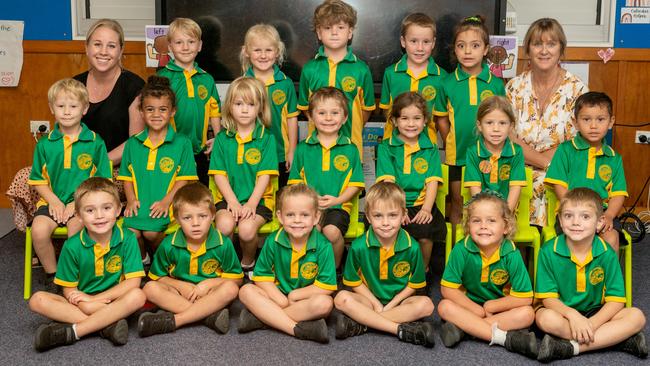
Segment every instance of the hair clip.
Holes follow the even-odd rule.
[[[500,192],[489,189],[486,189],[472,196],[464,205],[464,207],[467,207],[473,203],[481,199],[489,197],[495,197],[497,198],[505,201],[504,197]]]
[[[479,17],[475,16],[469,16],[464,19],[464,22],[475,22],[482,23],[482,21]]]

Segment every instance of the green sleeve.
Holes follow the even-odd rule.
[[[224,176],[226,173],[226,160],[225,141],[227,138],[226,133],[224,128],[217,135],[214,140],[213,144],[213,148],[210,157],[209,171],[209,175],[214,175],[218,172],[223,172]]]
[[[388,140],[384,140],[377,148],[377,156],[376,179],[377,181],[381,181],[387,178],[390,178],[394,181],[396,181],[397,177],[395,170],[394,162],[391,158],[389,151]]]
[[[625,302],[626,300],[625,295],[624,282],[617,255],[612,248],[608,246],[607,251],[605,254],[607,261],[605,265],[605,292],[604,294],[605,302]]]
[[[312,77],[311,73],[312,66],[312,62],[316,62],[313,60],[306,63],[301,73],[299,82],[298,99],[298,109],[307,110],[309,102],[309,99],[311,92],[309,88],[309,82]]]
[[[608,193],[610,197],[623,195],[627,197],[627,188],[625,176],[624,169],[622,161],[621,156],[617,154],[616,157],[616,163],[612,170],[612,175],[611,180],[612,184],[611,188]]]
[[[559,238],[559,236],[545,243],[540,251],[538,259],[538,265],[535,286],[535,298],[559,298],[559,291],[557,283],[554,276],[554,271],[555,269],[552,261],[554,256],[553,249],[553,242]]]
[[[425,272],[422,255],[419,245],[416,245],[417,242],[413,239],[413,243],[414,245],[410,248],[411,252],[411,264],[410,262],[411,270],[409,276],[409,280],[407,286],[415,289],[422,288],[426,286],[426,279]]]
[[[221,264],[222,272],[221,277],[226,278],[231,278],[236,279],[243,278],[243,273],[240,262],[238,258],[232,242],[228,236],[221,235],[223,243],[220,247],[221,251]]]
[[[364,66],[365,71],[363,74],[363,82],[362,87],[364,99],[364,105],[363,110],[371,110],[375,109],[375,103],[374,86],[372,78],[371,72],[368,66],[364,62]]]
[[[55,283],[64,287],[78,287],[80,278],[79,275],[80,270],[77,255],[75,255],[73,246],[72,239],[67,239],[63,245],[57,264],[57,270],[54,281]],[[80,245],[78,247],[82,249]]]
[[[131,148],[132,144],[138,142],[133,138],[129,138],[126,142],[124,146],[122,157],[119,170],[118,179],[123,180],[127,180],[121,178],[128,178],[128,180],[132,180],[133,178],[131,171],[129,171],[129,167],[132,163]]]
[[[494,91],[495,95],[501,96],[505,96],[506,94],[503,80],[500,78],[494,76],[492,77],[496,79],[495,84]]]
[[[436,98],[436,111],[443,115],[448,115],[448,98],[447,96],[449,93],[447,89],[448,88],[447,84],[447,80],[451,78],[453,74],[449,74],[444,77],[442,81],[441,86],[438,91]],[[438,103],[438,97],[440,101]],[[440,110],[437,109],[440,108]]]
[[[368,234],[367,231],[364,235],[358,238],[353,242],[351,247],[348,253],[344,269],[343,276],[343,284],[347,286],[354,287],[361,285],[362,281],[359,275],[360,267],[359,259],[359,245],[355,245],[356,243],[360,243],[365,246],[364,242],[359,242],[359,240],[364,240]]]
[[[303,176],[301,174],[304,168],[304,156],[306,152],[306,143],[302,140],[297,146],[294,155],[288,179],[288,184],[295,184],[304,182]]]
[[[47,165],[46,155],[44,149],[44,144],[47,140],[47,136],[43,136],[38,142],[34,151],[33,158],[33,162],[32,167],[29,178],[29,183],[38,182],[48,182],[43,175],[43,167]]]
[[[180,170],[176,178],[181,177],[198,179],[196,168],[196,163],[194,157],[191,143],[189,139],[184,138],[181,147],[182,150],[180,156]]]
[[[298,111],[297,106],[297,100],[295,87],[292,80],[288,78],[286,80],[286,86],[287,84],[286,91],[286,95],[287,99],[286,104],[288,116],[294,114]]]
[[[436,180],[442,183],[442,171],[441,162],[438,150],[438,146],[434,143],[432,143],[433,145],[432,151],[429,157],[428,165],[427,174],[425,182],[427,183],[432,180]]]
[[[263,174],[278,175],[278,163],[276,151],[276,145],[275,140],[270,133],[270,130],[267,130],[268,134],[265,135],[263,145],[264,143],[263,151],[260,152],[262,157],[257,169],[258,173],[256,174]]]
[[[217,104],[217,108],[219,112],[220,115],[221,113],[221,107],[222,109],[220,97],[218,93],[218,89],[216,88],[216,84],[214,81],[214,79],[210,78],[212,79],[211,82],[212,87],[210,91],[210,96],[215,100]]]
[[[134,234],[127,232],[129,229],[124,229],[124,240],[122,244],[122,260],[123,264],[122,269],[123,276],[127,279],[145,276],[141,257],[138,242]]]
[[[350,164],[352,167],[352,172],[351,177],[349,181],[349,186],[364,187],[365,183],[361,162],[359,155],[358,149],[352,145],[348,145],[352,147],[349,151],[350,151],[350,157],[351,159]]]
[[[524,156],[522,148],[517,144],[513,143],[514,147],[515,154],[512,160],[511,166],[510,181],[509,185],[526,185],[526,181],[525,164]]]
[[[274,282],[276,278],[275,274],[273,270],[274,264],[274,255],[275,245],[274,238],[277,232],[277,231],[267,236],[255,265],[253,273],[253,281],[258,282]]]
[[[94,176],[107,178],[112,180],[112,172],[110,163],[108,155],[104,141],[97,135],[96,138],[96,144],[95,157],[96,171]]]
[[[444,91],[444,81],[448,74],[443,69],[439,67],[440,71],[440,75],[435,77],[439,79],[436,88],[436,94],[434,98],[433,109],[434,110],[430,111],[433,115],[447,115],[446,98]]]
[[[476,146],[472,145],[467,149],[466,158],[466,163],[464,171],[464,187],[477,186],[482,188],[482,174],[479,169],[480,159],[478,156]]]
[[[441,285],[451,288],[459,288],[462,284],[462,276],[465,265],[464,246],[461,239],[454,247],[451,252],[443,273],[441,281]]]
[[[569,179],[568,180],[569,161],[569,157],[567,153],[568,148],[570,148],[571,141],[567,141],[561,144],[560,144],[552,159],[545,176],[544,183],[559,184],[570,190],[568,185]]]
[[[169,276],[168,270],[171,265],[175,265],[177,263],[171,263],[169,256],[169,251],[171,248],[171,241],[174,234],[173,233],[166,236],[155,252],[148,276],[152,279],[156,280],[161,277]]]
[[[387,69],[386,67],[383,77],[381,94],[380,99],[380,108],[385,109],[389,109],[392,104],[392,97],[390,87],[390,69],[395,66],[389,66]]]
[[[330,242],[323,237],[321,242],[319,243],[317,259],[318,261],[318,273],[314,284],[318,287],[328,290],[336,291],[337,287],[336,274],[336,269],[333,250]]]
[[[533,291],[530,278],[522,257],[517,249],[508,256],[508,262],[509,266],[508,271],[510,278],[509,280],[511,285],[510,295],[515,297],[526,298],[533,298]]]

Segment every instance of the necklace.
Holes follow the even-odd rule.
[[[110,94],[115,86],[116,82],[121,74],[121,69],[118,67],[116,67],[113,75],[106,77],[98,78],[92,70],[89,71],[86,86],[88,90],[89,94],[89,98],[91,102],[95,103],[100,102],[106,99]]]
[[[541,81],[535,79],[534,74],[531,75],[531,79],[535,96],[537,97],[538,113],[542,115],[550,101],[551,97],[559,85],[561,81],[564,74],[563,70],[559,69],[556,73],[552,83],[548,83],[547,82],[545,86]]]

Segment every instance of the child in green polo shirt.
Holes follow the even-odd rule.
[[[488,65],[483,61],[489,50],[489,32],[482,16],[472,16],[464,19],[456,26],[454,33],[454,55],[458,63],[456,70],[445,78],[442,92],[445,108],[438,114],[447,116],[437,119],[437,126],[442,138],[445,142],[445,163],[449,165],[450,197],[451,201],[449,217],[451,223],[455,225],[460,223],[462,214],[461,177],[462,168],[466,163],[466,150],[476,142],[476,135],[474,131],[477,109],[481,101],[492,95],[505,95],[504,82],[491,74]],[[455,229],[451,232],[455,235]]]
[[[343,278],[344,285],[352,287],[352,291],[341,290],[334,299],[335,307],[342,312],[336,320],[336,338],[341,339],[366,333],[368,327],[395,335],[402,341],[424,346],[430,348],[435,345],[433,324],[429,321],[417,321],[432,315],[434,308],[432,300],[427,296],[416,295],[416,290],[424,288],[426,284],[424,266],[418,243],[400,226],[407,217],[406,200],[405,192],[396,184],[389,182],[380,182],[369,188],[365,201],[365,214],[371,226],[364,235],[353,241],[347,257]]]
[[[566,141],[559,145],[548,168],[544,182],[551,185],[559,201],[563,198],[567,191],[577,187],[588,187],[596,191],[602,199],[605,211],[602,222],[598,228],[598,234],[617,252],[619,247],[619,233],[621,226],[617,217],[623,206],[625,199],[628,195],[622,159],[604,140],[607,133],[615,123],[612,100],[603,92],[588,92],[579,97],[575,103],[575,123],[578,133],[573,139]],[[560,233],[562,228],[556,224],[556,230]]]
[[[48,324],[41,325],[37,328],[33,345],[37,351],[44,351],[59,346],[72,344],[84,336],[99,331],[100,336],[108,339],[115,345],[125,345],[128,340],[128,325],[125,318],[142,307],[146,299],[139,286],[144,273],[138,250],[138,245],[134,234],[127,230],[122,230],[116,223],[121,207],[117,188],[108,178],[92,177],[81,183],[74,193],[75,211],[84,228],[65,242],[61,252],[54,282],[63,287],[63,296],[42,291],[36,292],[28,302],[31,310],[54,321]]]
[[[519,251],[510,239],[516,226],[515,219],[507,204],[497,192],[483,191],[474,196],[468,204],[465,219],[464,232],[469,234],[454,246],[443,274],[441,282],[441,293],[443,297],[438,307],[438,312],[444,321],[441,327],[440,334],[445,347],[453,347],[461,341],[465,333],[489,342],[534,359],[537,355],[537,341],[534,334],[526,329],[534,322],[534,312],[532,306],[533,291],[530,279]]]
[[[333,306],[331,294],[337,289],[333,252],[330,243],[315,227],[321,217],[318,208],[318,197],[315,191],[304,184],[296,184],[285,187],[279,195],[277,217],[282,225],[280,229],[267,237],[254,270],[253,283],[242,287],[238,296],[244,307],[240,314],[238,330],[243,333],[262,328],[265,324],[295,337],[322,343],[329,343],[327,326],[324,318],[328,316]]]
[[[325,87],[318,90],[310,97],[308,114],[317,129],[298,145],[289,178],[289,184],[304,183],[315,189],[319,196],[319,209],[324,211],[318,227],[332,244],[334,251],[336,267],[339,268],[344,249],[344,238],[350,223],[351,200],[365,187],[360,158],[356,147],[349,138],[341,135],[341,127],[344,123],[349,112],[346,98],[343,92],[333,87]]]
[[[150,76],[139,97],[140,112],[146,125],[145,130],[129,138],[125,145],[118,179],[124,181],[124,187],[127,203],[124,212],[124,225],[136,234],[140,245],[141,256],[146,264],[148,256],[147,247],[151,250],[152,255],[164,237],[164,233],[170,221],[169,209],[175,192],[190,180],[196,180],[196,166],[193,158],[191,143],[188,138],[175,132],[169,123],[176,111],[176,101],[174,92],[170,88],[169,79],[153,75]]]
[[[543,307],[536,311],[536,323],[541,330],[547,333],[539,346],[538,360],[544,362],[572,357],[580,353],[611,347],[645,359],[649,353],[644,333],[645,315],[637,308],[624,308],[625,300],[624,284],[617,253],[602,239],[596,235],[604,220],[601,196],[590,188],[575,188],[565,194],[560,204],[559,219],[564,233],[550,240],[543,245],[539,254],[535,293],[535,297],[541,300]]]
[[[390,112],[394,99],[401,94],[408,91],[419,92],[427,102],[428,109],[432,114],[427,117],[427,134],[432,142],[437,143],[437,131],[432,117],[441,111],[445,109],[441,91],[443,80],[447,74],[445,70],[439,67],[431,56],[436,40],[436,26],[434,22],[428,15],[421,13],[412,13],[404,18],[401,23],[400,38],[401,47],[405,50],[405,55],[396,63],[387,67],[384,72],[380,104],[380,108],[386,110],[387,120],[384,131],[384,140],[392,137],[392,128]]]
[[[475,195],[483,190],[491,190],[499,193],[505,198],[511,212],[515,212],[522,187],[526,185],[526,180],[523,150],[519,145],[510,141],[509,136],[515,125],[515,117],[511,105],[503,96],[492,96],[483,100],[478,108],[476,126],[480,134],[476,143],[468,148],[466,155],[466,165],[464,173],[464,186],[468,187],[471,195]]]
[[[167,236],[156,252],[148,277],[155,281],[148,282],[143,289],[148,300],[165,310],[154,313],[147,312],[140,315],[138,322],[138,332],[141,337],[170,332],[185,325],[202,320],[203,324],[221,334],[227,333],[229,329],[229,311],[227,307],[237,296],[243,275],[238,259],[231,241],[212,227],[216,211],[211,193],[208,188],[199,183],[192,183],[178,190],[173,199],[173,209],[180,226],[175,232]]]
[[[51,238],[53,231],[59,226],[67,226],[68,237],[74,236],[82,227],[82,223],[75,215],[74,191],[82,181],[93,176],[111,178],[110,164],[104,142],[101,137],[90,130],[80,121],[89,108],[88,92],[83,84],[73,79],[63,79],[54,83],[48,90],[48,100],[50,109],[56,120],[54,128],[50,133],[39,140],[34,151],[32,168],[28,182],[29,185],[34,186],[40,197],[31,227],[33,246],[45,273],[44,285],[51,290],[57,266],[55,253]]]
[[[175,131],[188,137],[192,144],[199,180],[207,186],[209,181],[208,174],[208,160],[214,139],[207,139],[209,126],[216,135],[220,128],[220,100],[213,77],[208,73],[199,67],[195,60],[202,47],[202,30],[196,22],[187,18],[176,18],[170,24],[167,35],[169,46],[169,50],[173,53],[173,57],[164,68],[158,71],[159,75],[170,79],[172,89],[176,95],[178,109],[171,121]]]
[[[298,109],[305,111],[308,107],[309,97],[317,90],[325,86],[335,87],[344,92],[347,98],[349,113],[341,130],[341,135],[350,138],[353,144],[358,148],[359,156],[363,157],[362,134],[363,127],[375,105],[374,89],[371,72],[367,64],[354,55],[349,45],[352,39],[357,19],[356,10],[348,4],[340,0],[326,0],[315,9],[313,20],[313,28],[319,40],[322,44],[314,58],[306,63],[302,70],[299,86]]]
[[[247,31],[240,55],[240,60],[245,76],[255,77],[265,84],[272,115],[270,130],[275,138],[277,151],[279,178],[279,188],[284,187],[287,183],[289,173],[298,139],[298,128],[297,117],[299,113],[297,109],[296,91],[292,80],[283,73],[279,68],[285,58],[285,47],[276,28],[268,24],[257,24]]]

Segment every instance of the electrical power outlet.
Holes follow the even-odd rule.
[[[636,131],[635,141],[633,142],[640,144],[650,144],[650,131]]]
[[[50,130],[50,125],[49,121],[43,120],[34,120],[30,121],[30,131],[32,134],[43,133],[48,133]]]

